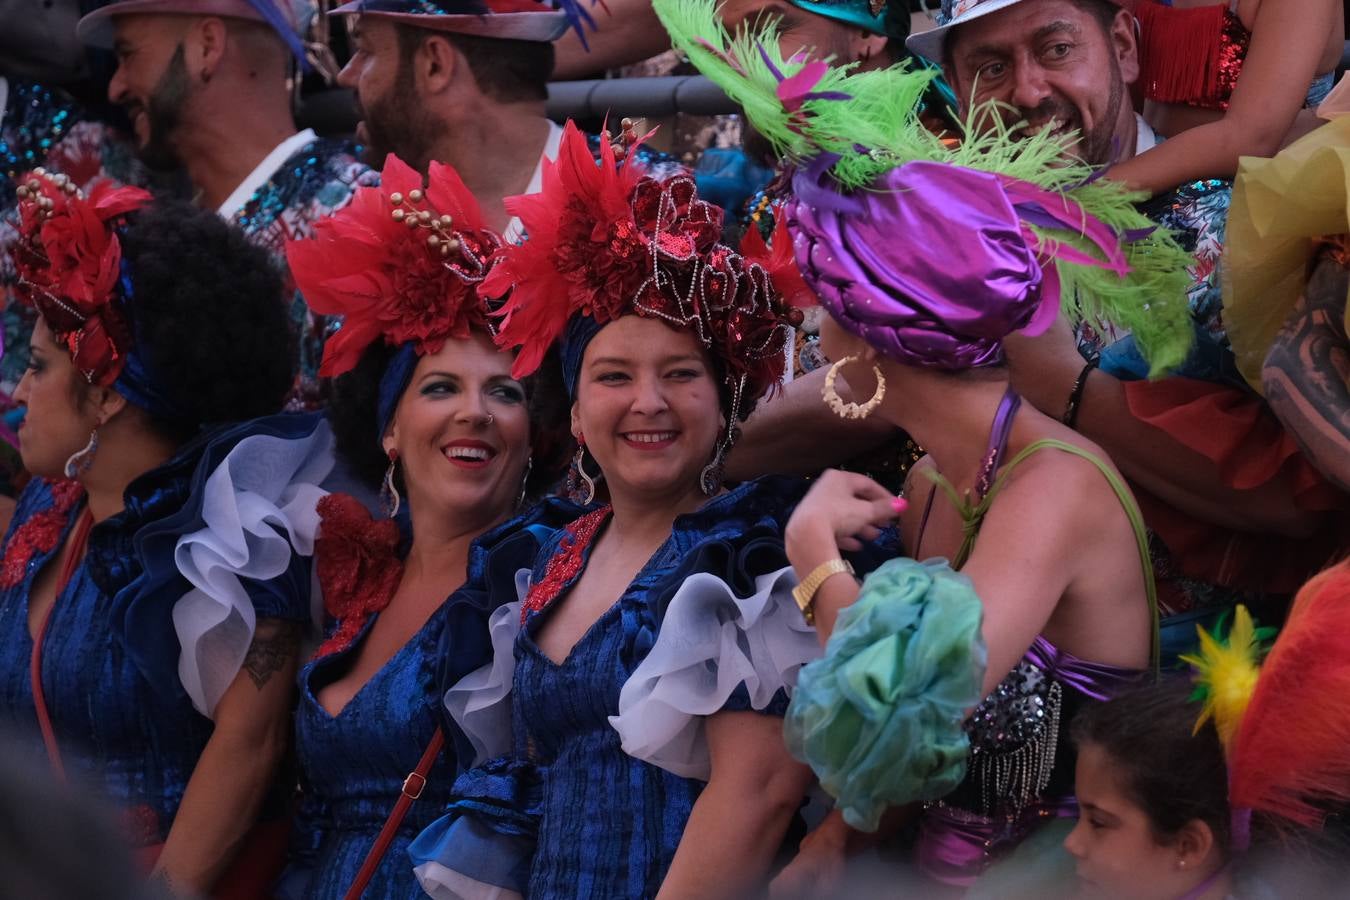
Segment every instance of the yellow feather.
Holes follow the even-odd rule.
[[[1224,747],[1228,748],[1249,703],[1259,674],[1259,646],[1253,621],[1246,607],[1239,605],[1236,610],[1235,619],[1227,641],[1222,643],[1198,627],[1200,646],[1198,654],[1179,657],[1195,669],[1194,681],[1205,690],[1206,695],[1201,714],[1196,724],[1196,732],[1209,720],[1213,719]]]

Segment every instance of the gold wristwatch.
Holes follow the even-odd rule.
[[[855,574],[851,564],[842,558],[835,558],[822,563],[809,573],[791,592],[808,625],[814,625],[814,599],[822,584],[832,576],[842,573]]]

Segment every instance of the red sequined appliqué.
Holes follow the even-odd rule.
[[[5,548],[3,562],[0,566],[0,588],[13,588],[22,583],[32,560],[38,556],[47,554],[55,548],[68,519],[70,511],[83,499],[85,491],[77,481],[64,480],[51,483],[53,505],[33,515],[13,532]]]
[[[567,526],[557,550],[547,564],[544,576],[529,589],[522,603],[521,619],[522,625],[529,613],[540,611],[557,598],[564,588],[581,570],[586,551],[611,513],[611,507],[605,506],[584,515]]]
[[[397,553],[400,536],[396,523],[391,519],[374,520],[363,504],[347,494],[330,494],[320,499],[317,508],[321,521],[321,530],[315,542],[315,565],[328,614],[338,620],[337,628],[314,654],[319,657],[344,649],[354,640],[371,616],[388,606],[401,578],[403,565]]]

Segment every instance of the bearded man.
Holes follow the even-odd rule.
[[[239,227],[284,269],[284,241],[309,235],[314,223],[346,205],[357,187],[378,184],[378,175],[357,158],[358,149],[349,142],[318,137],[311,129],[297,130],[292,108],[294,64],[305,65],[304,26],[287,0],[120,0],[83,17],[77,30],[87,44],[112,48],[119,62],[108,88],[109,99],[127,110],[141,159],[157,169],[183,168],[191,182],[198,202]],[[297,293],[291,311],[298,334],[298,378],[290,406],[311,409],[319,405],[317,374],[327,322],[313,315]]]

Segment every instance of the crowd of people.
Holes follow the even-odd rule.
[[[935,20],[894,0],[354,0],[336,8],[288,0],[117,0],[55,5],[11,31],[49,31],[47,69],[0,37],[1,518],[7,519],[0,576],[0,894],[14,897],[473,898],[1131,897],[1181,900],[1334,894],[1350,864],[1350,336],[1350,88],[1333,87],[1345,42],[1343,9],[1330,0],[943,0]],[[635,64],[661,51],[706,76],[739,106],[740,147],[708,164],[634,120],[556,123],[546,116],[549,79]],[[327,77],[356,96],[360,122],[348,138],[297,126],[300,86]]]

